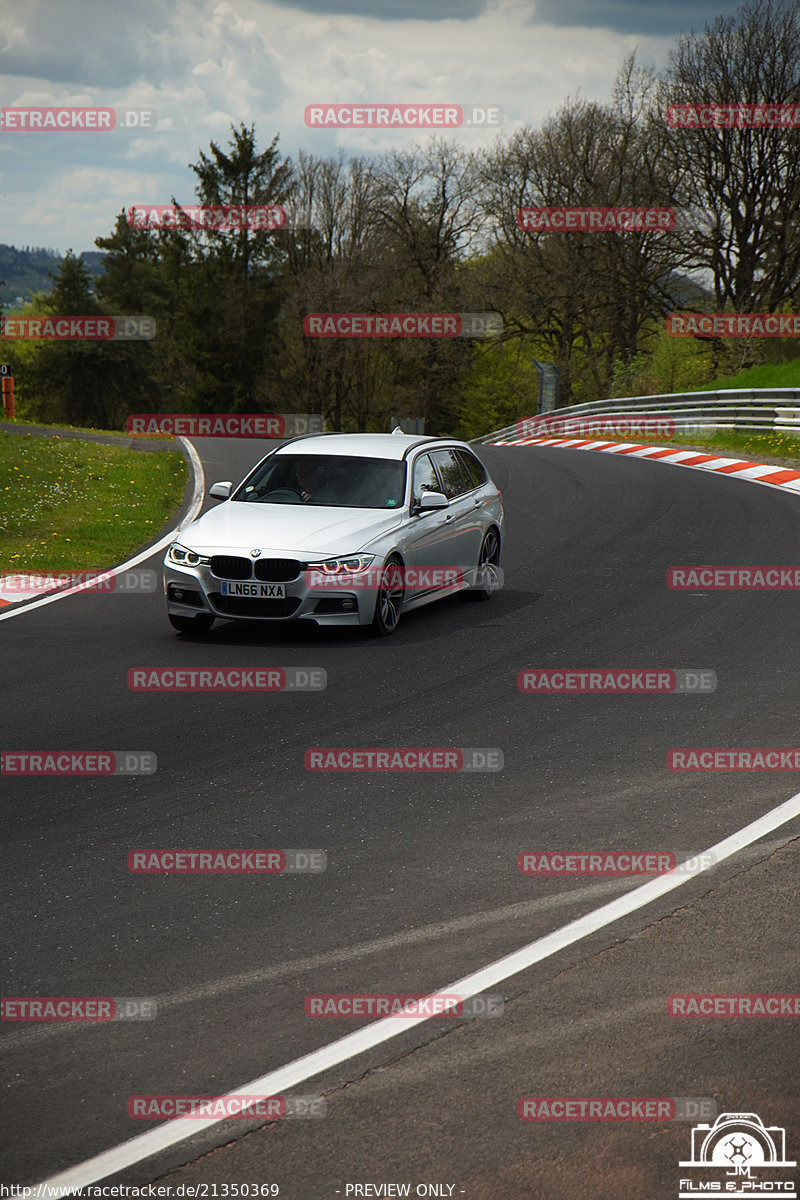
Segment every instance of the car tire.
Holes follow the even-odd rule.
[[[477,601],[485,601],[491,599],[499,588],[500,562],[500,537],[496,528],[492,527],[486,533],[483,540],[476,570],[476,577],[474,585],[465,592],[465,596]]]
[[[377,593],[374,617],[369,628],[373,636],[389,636],[395,631],[399,622],[405,590],[402,585],[402,565],[398,557],[390,557],[384,565],[381,574],[381,582]]]
[[[202,635],[209,631],[214,623],[215,619],[214,615],[203,613],[190,617],[168,613],[168,619],[174,629],[180,633]]]

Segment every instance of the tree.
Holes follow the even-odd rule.
[[[112,428],[121,423],[128,411],[129,384],[135,353],[131,343],[98,341],[54,341],[40,342],[29,368],[29,388],[34,399],[30,414],[46,420],[63,420]],[[55,285],[43,304],[43,311],[52,315],[69,316],[98,316],[103,312],[92,290],[92,278],[84,263],[69,250],[57,272],[51,274]]]
[[[729,306],[738,311],[773,311],[800,298],[800,130],[789,128],[676,128],[669,131],[669,146],[677,183],[677,198],[693,215],[687,238],[694,266],[711,274],[717,310]],[[668,104],[800,104],[800,5],[794,0],[751,0],[732,16],[718,16],[703,32],[681,37],[671,56],[671,65],[663,84],[659,118],[664,126]]]
[[[646,230],[598,232],[531,232],[518,228],[517,214],[520,207],[672,207],[674,188],[671,166],[651,117],[658,82],[630,56],[618,74],[611,105],[570,99],[537,130],[527,127],[483,156],[481,163],[482,196],[493,242],[480,271],[490,301],[506,314],[506,336],[527,339],[538,357],[552,358],[561,370],[562,402],[588,398],[607,388],[616,361],[630,359],[673,303],[678,272],[687,260],[680,231]]]
[[[375,210],[383,245],[384,292],[389,311],[462,311],[464,293],[460,266],[477,246],[484,219],[478,197],[475,157],[452,143],[436,137],[423,148],[387,154],[377,167]],[[457,380],[470,363],[471,347],[467,339],[422,339],[399,341],[394,348],[397,395],[407,395],[417,412],[431,429],[449,425],[457,413]]]
[[[187,318],[184,327],[186,353],[198,369],[199,406],[240,412],[257,407],[257,383],[267,368],[270,347],[276,348],[275,332],[279,303],[275,276],[286,254],[281,233],[242,225],[236,230],[194,229],[182,235],[192,248],[192,258],[201,268],[189,294],[183,296]],[[198,181],[194,192],[201,205],[279,205],[287,195],[291,179],[291,162],[280,159],[277,134],[265,151],[257,152],[254,126],[232,127],[228,154],[212,141],[209,156],[201,152],[198,162],[189,164]]]
[[[380,249],[374,209],[375,181],[373,167],[362,159],[318,158],[301,152],[294,170],[292,191],[288,203],[292,229],[288,239],[283,291],[282,324],[284,343],[282,386],[287,397],[304,398],[308,411],[322,414],[336,431],[351,421],[359,431],[365,429],[380,405],[382,365],[386,358],[386,349],[364,340],[315,338],[303,334],[303,319],[308,313],[335,311],[362,311],[366,308],[380,308]]]

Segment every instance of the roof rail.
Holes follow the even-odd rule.
[[[405,459],[409,453],[415,450],[426,443],[434,443],[446,440],[441,437],[432,435],[419,435],[413,445],[408,447],[404,452],[403,459]],[[456,441],[461,439],[451,439]],[[408,435],[412,436],[416,435]]]

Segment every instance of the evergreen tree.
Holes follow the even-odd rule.
[[[264,379],[271,353],[277,350],[276,326],[280,304],[276,276],[285,255],[284,235],[275,231],[243,227],[229,231],[208,229],[189,231],[194,260],[200,269],[184,297],[186,352],[198,375],[199,407],[237,411],[265,408]],[[283,161],[277,148],[278,135],[262,153],[257,151],[255,129],[243,125],[231,127],[232,137],[227,153],[211,141],[209,156],[201,152],[198,162],[189,165],[197,177],[196,196],[201,205],[279,205],[289,192],[292,170],[289,160]]]
[[[113,427],[121,424],[127,411],[128,384],[131,367],[131,345],[119,342],[54,340],[39,342],[28,373],[32,415],[45,420]],[[43,304],[43,312],[55,316],[102,316],[102,309],[92,289],[92,276],[84,263],[69,250],[59,269],[51,275],[55,285]]]

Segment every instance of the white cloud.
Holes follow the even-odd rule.
[[[265,0],[148,0],[134,5],[107,4],[106,0],[32,0],[26,7],[4,0],[9,17],[0,64],[5,56],[4,104],[95,105],[154,108],[159,121],[154,132],[0,134],[3,239],[7,241],[92,249],[95,237],[108,235],[121,205],[192,200],[195,179],[188,166],[212,140],[227,146],[231,124],[254,123],[262,148],[280,131],[280,151],[293,157],[300,148],[319,154],[370,154],[405,147],[428,136],[411,130],[315,130],[304,126],[306,104],[350,101],[443,102],[502,106],[505,134],[526,123],[536,124],[570,94],[606,100],[617,68],[637,43],[644,60],[664,61],[671,39],[535,23],[530,0],[495,0],[460,9],[461,19],[443,16],[448,6],[438,5],[436,20],[393,19],[385,3],[375,18],[333,12],[346,4],[319,0],[323,15]],[[496,131],[462,129],[454,136],[467,146],[494,141]]]

